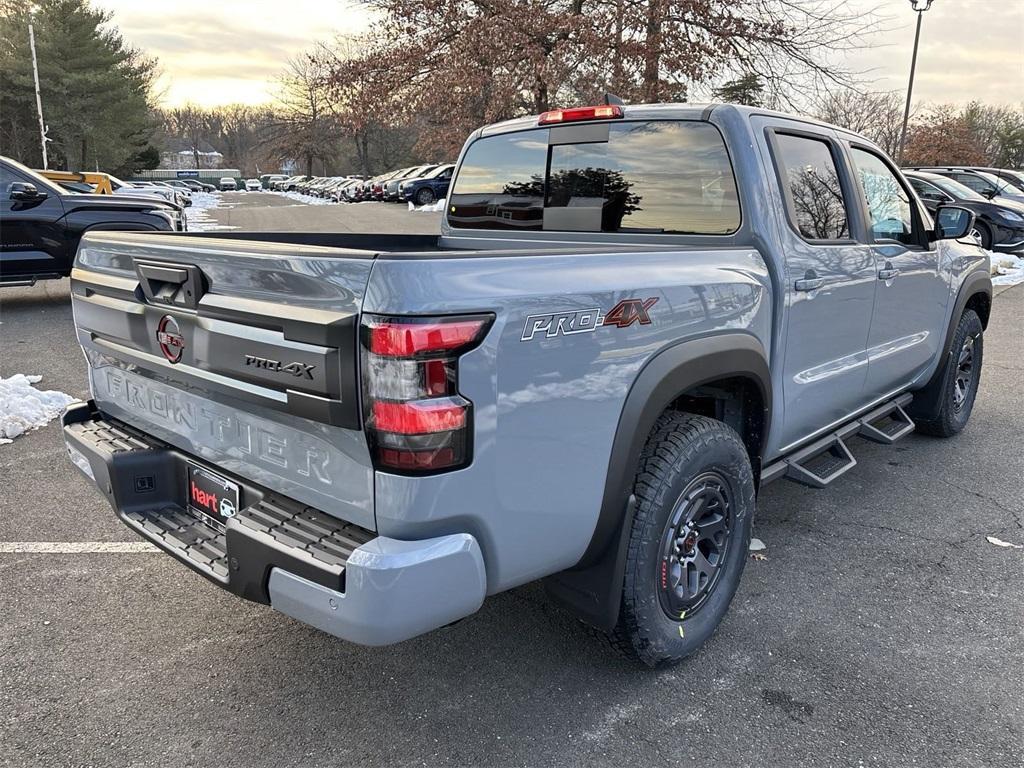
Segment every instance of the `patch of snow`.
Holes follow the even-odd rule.
[[[434,203],[422,206],[416,206],[411,202],[408,203],[408,210],[412,212],[441,212],[445,210],[447,203],[447,198],[436,200]]]
[[[993,545],[1005,548],[1024,549],[1024,545],[1011,543],[992,536],[986,536],[986,540]]]
[[[236,229],[236,227],[220,224],[209,215],[210,210],[223,207],[234,207],[223,205],[223,198],[219,193],[201,192],[194,192],[192,196],[192,205],[185,209],[188,231],[211,231]]]
[[[754,552],[765,550],[767,548],[764,542],[757,538],[751,538],[749,546],[749,551]]]
[[[336,203],[329,199],[307,195],[294,191],[289,191],[285,192],[277,192],[273,193],[309,205],[331,205]]]
[[[35,389],[32,385],[40,381],[42,376],[34,375],[15,374],[7,378],[0,377],[0,444],[5,444],[24,433],[44,426],[59,415],[67,405],[75,401],[75,398],[58,391],[42,391]]]
[[[993,276],[993,285],[1014,285],[1024,282],[1024,258],[1009,254],[989,252],[991,264],[991,272]]]

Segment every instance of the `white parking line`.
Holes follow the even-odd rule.
[[[159,552],[158,548],[146,542],[40,542],[0,542],[0,554],[60,554],[129,553],[133,554]]]

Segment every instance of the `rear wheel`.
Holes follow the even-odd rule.
[[[652,667],[677,662],[697,650],[713,633],[728,609],[746,562],[754,508],[754,479],[746,449],[736,432],[718,420],[682,413],[667,413],[659,419],[643,451],[634,486],[637,505],[630,536],[619,621],[610,638],[619,650]]]
[[[433,191],[430,187],[425,187],[416,192],[416,201],[418,205],[423,206],[431,204],[435,201],[435,196]]]
[[[966,309],[961,317],[953,337],[944,375],[943,388],[940,394],[940,405],[936,418],[916,421],[918,431],[935,436],[949,437],[959,433],[966,425],[972,412],[980,381],[983,358],[983,326],[975,310]]]

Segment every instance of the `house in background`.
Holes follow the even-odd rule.
[[[191,141],[174,137],[168,137],[164,140],[160,155],[160,167],[177,169],[198,168],[214,169],[222,167],[224,160],[224,156],[205,140],[199,140],[194,147]]]

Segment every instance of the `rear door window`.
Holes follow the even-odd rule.
[[[793,224],[802,237],[808,240],[844,240],[850,237],[846,204],[832,151],[828,142],[822,139],[780,133],[776,135],[777,159],[782,180],[787,192],[789,211]]]
[[[722,235],[734,233],[740,225],[739,201],[731,164],[721,135],[712,124],[692,121],[632,121],[610,124],[590,124],[596,135],[607,129],[607,139],[594,140],[588,129],[578,133],[580,140],[571,139],[573,125],[480,138],[467,151],[450,198],[448,218],[452,227],[498,229]]]

